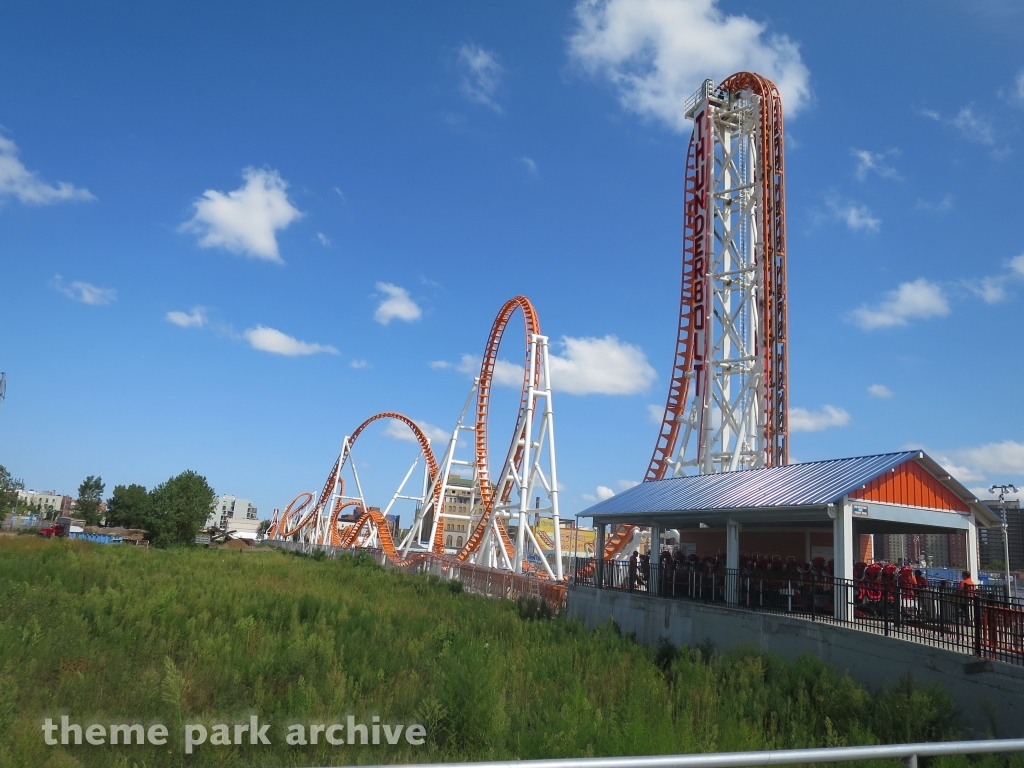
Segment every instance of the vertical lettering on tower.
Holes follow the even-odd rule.
[[[708,276],[713,244],[714,225],[710,194],[713,178],[713,138],[711,130],[710,107],[709,101],[706,97],[696,108],[694,115],[694,174],[692,190],[692,209],[687,212],[691,218],[693,242],[693,278],[694,282],[692,306],[694,393],[695,402],[701,403],[699,411],[700,424],[698,435],[703,435],[707,406],[709,402],[707,362],[710,350],[709,317],[710,298]],[[703,450],[704,441],[700,438],[698,454]],[[703,456],[698,455],[698,462],[703,464]]]

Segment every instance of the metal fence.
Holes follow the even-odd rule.
[[[383,550],[376,548],[365,548],[322,546],[312,546],[306,543],[265,539],[262,543],[287,550],[310,554],[321,549],[326,557],[333,558],[355,555],[360,552],[366,553],[384,567],[410,573],[431,574],[443,579],[459,581],[467,592],[493,597],[513,600],[532,599],[545,601],[553,613],[561,613],[565,609],[567,592],[565,584],[552,581],[528,574],[515,574],[500,570],[458,561],[454,556],[425,553],[411,553],[407,560],[397,563],[390,559]]]
[[[5,529],[12,531],[38,529],[46,526],[47,522],[38,515],[23,515],[7,514],[0,525],[0,530]]]
[[[565,609],[567,590],[565,584],[527,574],[519,574],[458,561],[454,557],[429,554],[425,554],[416,558],[413,563],[403,566],[395,566],[385,558],[387,565],[411,572],[432,574],[444,579],[458,580],[466,591],[487,596],[513,600],[534,599],[547,603],[553,613],[560,613]]]
[[[643,566],[621,561],[603,561],[600,587],[630,592],[640,595],[703,602],[854,627],[863,630],[986,658],[1024,666],[1024,608],[996,592],[988,593],[936,587],[905,587],[901,584],[837,579],[822,573],[787,574],[715,567],[662,567],[658,562]],[[596,560],[576,558],[572,574],[575,585],[599,586]]]

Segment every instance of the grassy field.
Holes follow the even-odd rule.
[[[792,664],[754,652],[718,656],[712,649],[641,648],[610,625],[595,632],[565,619],[535,619],[520,605],[462,594],[436,580],[390,572],[362,559],[316,560],[286,554],[195,549],[162,551],[0,536],[0,766],[325,765],[721,751],[946,739],[959,735],[956,714],[945,693],[904,685],[871,693],[811,657]],[[428,732],[424,745],[342,745],[287,745],[286,725],[344,723],[350,714],[363,723],[422,723]],[[166,746],[46,746],[41,723],[65,715],[78,724],[163,723],[170,731]],[[183,726],[246,723],[253,714],[266,724],[271,745],[201,746],[185,755]],[[1005,757],[974,761],[956,757],[934,763],[941,766],[1007,765]]]

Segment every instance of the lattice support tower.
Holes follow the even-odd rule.
[[[548,338],[539,334],[531,334],[528,341],[526,385],[519,417],[511,444],[493,489],[493,505],[490,516],[480,522],[484,527],[479,543],[467,559],[473,563],[523,573],[529,548],[540,554],[544,549],[530,526],[531,516],[537,523],[541,517],[550,517],[553,525],[553,563],[541,556],[539,560],[540,567],[550,579],[560,580],[564,578],[561,547],[556,455]],[[514,543],[509,541],[504,523],[516,520],[516,537]],[[488,482],[483,467],[477,467],[482,482]],[[547,498],[545,506],[540,506],[541,495]],[[531,500],[537,501],[531,508]]]
[[[688,102],[686,115],[694,121],[686,168],[682,294],[675,363],[661,431],[645,480],[688,474],[708,474],[788,463],[788,387],[783,134],[782,107],[777,88],[772,82],[752,73],[737,73],[716,88],[709,79]]]

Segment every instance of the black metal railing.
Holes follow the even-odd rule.
[[[1007,602],[1005,595],[955,588],[904,586],[897,582],[835,579],[823,571],[778,572],[731,569],[699,563],[661,566],[658,562],[646,564],[607,560],[599,564],[592,558],[575,558],[571,575],[575,584],[631,592],[641,596],[697,601],[842,625],[973,655],[1024,666],[1024,609],[1014,601]]]

